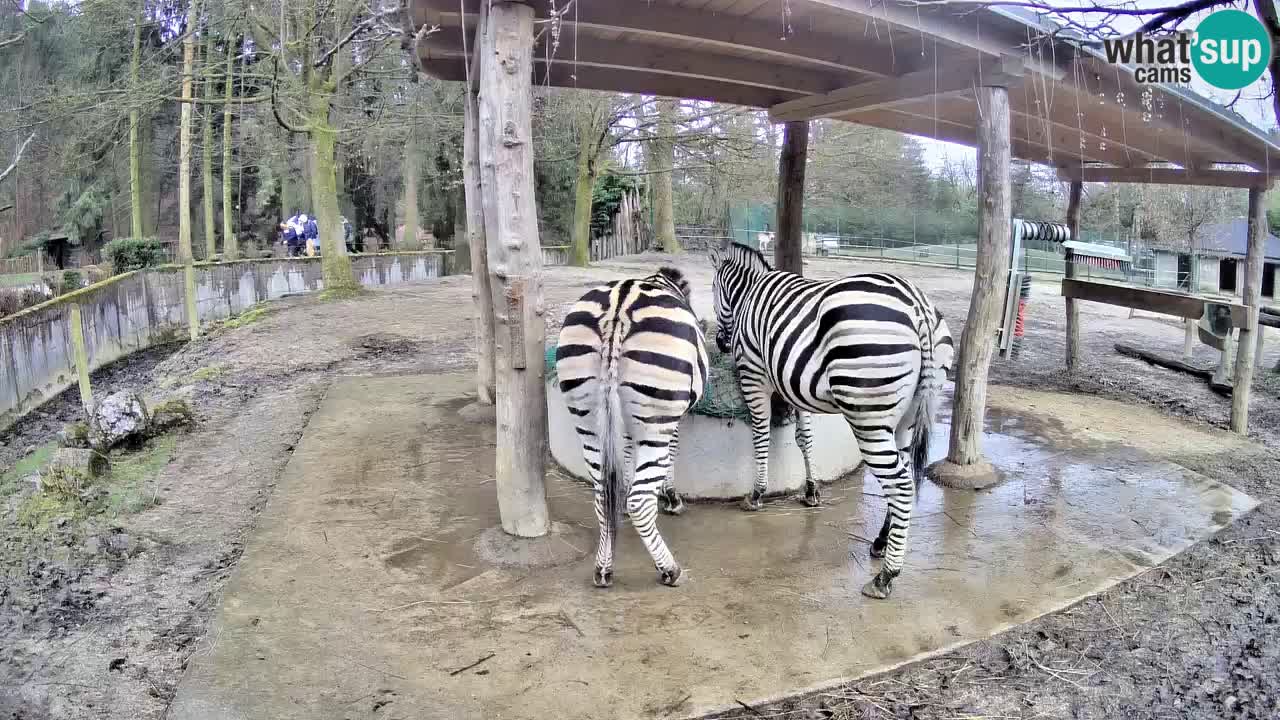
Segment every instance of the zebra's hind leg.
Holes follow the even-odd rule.
[[[811,417],[809,413],[794,408],[794,415],[796,424],[795,437],[797,444],[800,448],[805,466],[805,492],[803,500],[807,506],[816,507],[821,504],[821,493],[813,472],[811,455],[812,449]]]
[[[627,501],[631,521],[652,559],[659,574],[659,580],[663,585],[678,586],[682,576],[682,570],[660,534],[656,522],[658,511],[658,496],[670,466],[670,439],[667,433],[651,435],[637,444],[637,471]]]
[[[881,529],[875,540],[872,543],[870,549],[870,556],[877,559],[884,558],[891,524],[891,511],[887,510],[885,518]]]
[[[678,454],[679,440],[678,426],[671,434],[669,446],[669,465],[668,470],[664,478],[660,495],[660,509],[663,513],[677,516],[683,514],[686,508],[684,500],[674,488],[673,481],[675,461]]]
[[[903,564],[915,494],[909,459],[898,451],[893,434],[889,431],[859,432],[855,430],[861,450],[869,468],[880,482],[888,502],[886,524],[880,533],[885,540],[883,549],[884,561],[878,574],[861,589],[863,594],[874,599],[885,599],[892,593],[892,581],[900,574]],[[879,536],[871,548],[874,555],[880,540]]]
[[[593,410],[579,415],[576,427],[582,446],[584,459],[588,467],[593,486],[594,508],[599,530],[593,581],[597,587],[606,588],[612,584],[614,551],[616,540],[616,529],[606,507],[604,482],[608,479],[602,478],[601,463],[600,438],[596,435],[597,415]],[[573,396],[568,398],[570,409],[579,405]]]
[[[771,392],[750,369],[745,369],[739,364],[740,385],[750,416],[753,451],[756,469],[752,489],[742,502],[742,509],[749,511],[761,510],[763,497],[767,488],[769,450],[771,427]]]

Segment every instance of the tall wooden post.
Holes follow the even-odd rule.
[[[72,303],[70,309],[70,319],[69,319],[74,361],[77,373],[78,385],[83,408],[87,412],[91,412],[93,400],[88,363],[87,345],[84,334],[82,311],[79,303]]]
[[[507,533],[520,537],[536,537],[548,533],[549,525],[544,482],[547,435],[544,375],[545,329],[541,255],[534,198],[531,98],[533,8],[523,3],[497,0],[491,4],[482,41],[478,106],[478,151],[489,278],[495,313],[496,420],[497,424],[496,482],[502,527]]]
[[[1239,345],[1236,359],[1234,385],[1232,396],[1231,427],[1233,432],[1243,435],[1247,434],[1249,404],[1255,368],[1254,343],[1259,334],[1257,328],[1261,289],[1265,243],[1268,233],[1265,211],[1265,188],[1256,187],[1249,190],[1248,231],[1249,237],[1243,286],[1242,300],[1247,308],[1245,326],[1239,329]]]
[[[1078,366],[1080,354],[1079,308],[1074,298],[1067,298],[1065,302],[1066,306],[1066,365],[1068,372],[1074,372]],[[1069,188],[1069,198],[1066,221],[1072,240],[1079,240],[1079,220],[1083,181],[1071,181]],[[1065,253],[1064,274],[1065,278],[1070,279],[1074,278],[1074,255],[1069,248]]]
[[[776,269],[803,275],[802,251],[803,243],[803,202],[809,131],[809,121],[790,121],[785,124],[779,164],[776,217],[776,234],[774,250],[774,265]]]
[[[1007,87],[983,86],[978,88],[977,157],[978,169],[977,192],[980,204],[974,288],[958,355],[948,462],[959,466],[978,465],[981,461],[981,434],[983,429],[989,368],[994,348],[995,331],[1000,318],[1004,284],[1003,277],[1008,268],[1011,218],[1010,166],[1011,160],[1009,101]]]
[[[463,155],[464,199],[466,215],[466,236],[468,245],[473,289],[472,293],[478,367],[477,372],[477,390],[479,403],[494,404],[495,386],[494,342],[494,307],[490,284],[485,231],[477,127],[477,109],[480,68],[485,54],[481,52],[486,24],[488,3],[482,2],[480,6],[480,18],[474,38],[474,51],[464,102],[464,132]]]

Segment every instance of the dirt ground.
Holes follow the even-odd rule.
[[[195,343],[151,351],[94,375],[95,393],[126,387],[176,392],[193,402],[199,422],[177,440],[172,461],[144,483],[156,501],[142,512],[56,522],[46,537],[33,538],[15,520],[15,495],[0,503],[0,718],[162,718],[191,655],[207,645],[206,626],[246,537],[331,379],[339,375],[461,370],[474,366],[471,322],[460,309],[471,305],[469,279],[464,275],[330,303],[303,296],[272,303],[258,321],[217,330]],[[1280,717],[1280,529],[1276,482],[1280,479],[1280,378],[1262,372],[1252,408],[1253,450],[1160,446],[1151,451],[1247,492],[1264,502],[1251,516],[1164,565],[1069,609],[961,650],[829,692],[737,711],[721,717],[840,718],[1078,717],[1082,718]],[[1112,347],[1117,340],[1174,356],[1181,352],[1182,328],[1174,321],[1093,304],[1083,305],[1084,368],[1068,377],[1063,366],[1063,305],[1052,282],[1035,284],[1021,359],[993,365],[992,379],[1006,385],[1089,393],[1153,406],[1189,421],[1225,427],[1230,404],[1197,380],[1117,355]],[[832,260],[806,266],[812,276],[834,276],[863,270],[892,271],[917,281],[940,305],[958,338],[972,285],[972,273],[927,267]],[[601,279],[642,272],[662,262],[661,256],[638,256],[588,269],[551,268],[546,284],[549,327],[558,323],[569,303]],[[0,435],[0,469],[16,462],[79,412],[74,389]],[[690,271],[706,313],[710,275],[704,259],[677,260]],[[1265,366],[1280,361],[1280,337],[1271,337]],[[1209,364],[1214,352],[1198,349],[1197,360]]]

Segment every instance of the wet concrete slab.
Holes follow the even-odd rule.
[[[868,600],[858,590],[874,571],[865,545],[880,526],[885,506],[873,481],[832,484],[823,507],[813,511],[783,499],[752,515],[728,505],[693,505],[684,517],[659,519],[661,530],[687,571],[680,588],[662,587],[635,533],[625,532],[612,590],[591,587],[594,522],[587,489],[567,476],[548,479],[556,534],[526,548],[507,548],[491,529],[498,524],[492,477],[494,430],[458,416],[473,382],[469,374],[345,379],[336,382],[312,419],[231,581],[214,626],[193,658],[169,716],[181,720],[272,718],[676,718],[812,689],[886,669],[993,633],[1072,603],[1159,563],[1254,507],[1252,498],[1125,443],[1157,428],[1162,449],[1231,442],[1226,436],[1182,426],[1145,409],[1112,407],[1097,399],[994,389],[985,449],[1008,481],[982,493],[923,487],[905,568],[889,601]],[[934,455],[946,446],[946,424],[939,423]],[[534,567],[545,557],[561,561],[550,567]]]

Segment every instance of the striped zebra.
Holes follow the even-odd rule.
[[[811,440],[808,413],[843,414],[850,426],[867,465],[883,486],[889,507],[881,530],[871,549],[871,556],[884,558],[883,568],[862,590],[868,597],[887,598],[902,567],[912,506],[928,457],[928,441],[937,397],[954,357],[953,339],[941,314],[917,287],[903,279],[884,273],[863,274],[823,282],[772,269],[759,251],[737,244],[711,254],[715,270],[713,290],[717,324],[716,343],[723,353],[733,352],[743,393],[750,412],[756,473],[753,491],[742,501],[746,510],[757,510],[766,486],[770,419],[770,395],[775,392],[797,409],[796,438],[806,463],[806,504],[819,505],[820,494],[810,467]]]
[[[683,572],[658,531],[655,521],[661,494],[664,513],[679,514],[685,506],[670,482],[678,444],[678,422],[702,395],[709,369],[702,330],[690,306],[690,287],[679,270],[665,266],[649,277],[617,281],[591,289],[577,302],[565,318],[556,354],[559,383],[570,413],[578,419],[576,427],[594,486],[595,510],[600,531],[593,579],[597,587],[608,587],[612,581],[613,555],[625,497],[625,509],[655,564],[662,584],[677,586]],[[628,489],[627,474],[634,476]]]

